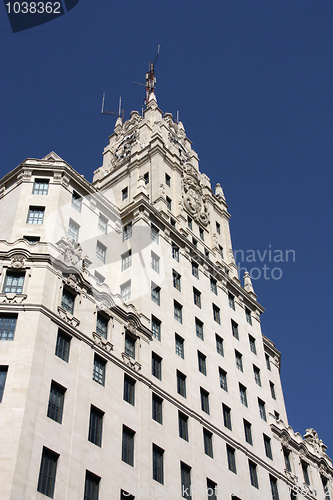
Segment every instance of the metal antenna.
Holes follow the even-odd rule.
[[[156,84],[155,71],[155,67],[160,51],[160,44],[158,44],[158,49],[157,54],[153,63],[149,62],[149,69],[147,73],[146,74],[146,83],[144,84],[137,82],[132,82],[134,83],[141,86],[145,86],[146,87],[146,91],[145,104],[149,103],[149,98],[152,93],[154,93],[155,86]]]
[[[106,110],[104,110],[105,93],[103,93],[102,104],[101,113],[105,115],[117,116],[123,119],[124,119],[124,111],[125,110],[121,109],[121,98],[120,96],[119,102],[119,106],[118,111]]]
[[[176,122],[178,125],[179,121],[179,110],[177,110],[177,114],[176,117],[177,115]]]

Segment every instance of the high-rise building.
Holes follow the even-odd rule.
[[[134,110],[127,122],[119,118],[103,154],[103,163],[90,183],[54,152],[41,159],[27,159],[2,179],[0,186],[1,233],[0,250],[0,342],[1,500],[24,500],[50,498],[61,500],[178,499],[259,500],[332,499],[332,463],[315,430],[309,428],[303,438],[288,425],[280,378],[280,354],[273,342],[262,334],[260,324],[261,308],[247,273],[242,284],[238,276],[229,231],[229,214],[221,185],[212,189],[209,178],[199,171],[198,158],[181,122],[176,123],[170,113],[162,114],[152,90],[143,116]]]

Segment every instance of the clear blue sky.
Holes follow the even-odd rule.
[[[290,425],[303,434],[307,427],[314,427],[328,448],[328,454],[333,458],[332,416],[333,412],[332,383],[332,258],[333,58],[333,0],[223,0],[215,1],[177,0],[141,1],[81,0],[75,8],[61,18],[33,29],[12,35],[3,4],[0,9],[1,67],[1,176],[29,157],[41,158],[52,149],[91,181],[93,171],[101,165],[103,148],[113,130],[114,118],[100,115],[102,93],[106,91],[106,108],[117,109],[119,96],[122,96],[126,118],[132,109],[141,109],[144,88],[133,85],[133,81],[143,81],[149,63],[156,55],[157,43],[162,45],[157,67],[157,97],[160,108],[175,115],[178,109],[188,136],[199,155],[201,168],[211,179],[212,183],[221,182],[232,214],[231,227],[234,249],[246,250],[295,250],[296,262],[280,263],[268,262],[242,263],[242,267],[281,267],[283,275],[279,280],[261,278],[254,281],[255,290],[266,311],[262,317],[262,329],[282,353],[282,380]]]

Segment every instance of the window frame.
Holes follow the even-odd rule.
[[[98,408],[91,404],[90,409],[89,427],[88,434],[88,441],[97,446],[102,447],[102,438],[103,424],[104,412]]]
[[[16,326],[17,328],[18,313],[11,313],[1,312],[0,315],[0,341],[13,341],[15,336]]]

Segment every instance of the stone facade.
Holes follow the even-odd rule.
[[[103,165],[96,171],[91,184],[53,152],[41,159],[28,159],[3,178],[0,185],[0,322],[1,346],[0,353],[2,400],[0,404],[1,428],[1,500],[14,500],[51,497],[60,500],[94,499],[115,500],[120,498],[155,499],[208,498],[254,500],[301,498],[322,500],[332,498],[332,464],[325,447],[312,428],[302,437],[288,426],[280,378],[280,354],[272,342],[261,333],[260,320],[263,308],[258,302],[248,273],[241,284],[233,255],[229,226],[229,214],[221,185],[213,189],[207,176],[199,171],[199,161],[181,122],[175,123],[171,114],[161,112],[153,92],[143,116],[134,111],[124,124],[119,118],[103,155]]]

